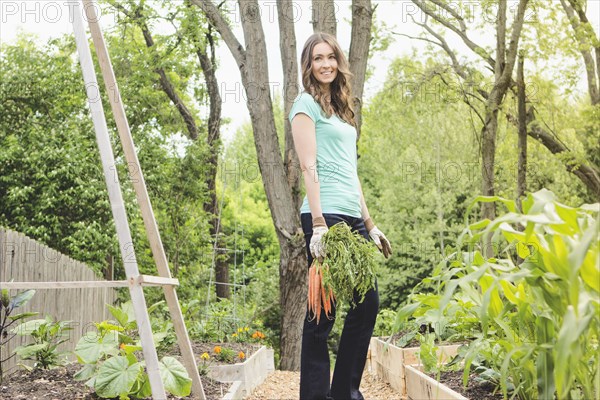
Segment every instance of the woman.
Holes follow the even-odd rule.
[[[306,238],[308,265],[310,266],[314,257],[324,257],[326,250],[321,241],[329,227],[339,222],[343,222],[367,239],[371,238],[387,258],[390,252],[389,242],[385,236],[372,222],[366,205],[357,173],[356,130],[351,102],[350,73],[347,60],[335,38],[327,33],[315,33],[308,38],[301,55],[303,93],[296,99],[289,115],[295,147],[299,158],[307,194],[300,209],[302,226]],[[314,317],[309,318],[307,309],[302,338],[300,386],[300,400],[359,400],[364,399],[359,389],[369,344],[373,331],[379,306],[378,286],[375,278],[375,288],[368,291],[362,304],[356,290],[353,297],[358,306],[348,312],[342,332],[332,381],[330,386],[330,366],[327,340],[336,318],[327,319],[323,310],[318,326]],[[335,302],[332,306],[332,314],[335,318]]]

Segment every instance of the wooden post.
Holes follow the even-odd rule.
[[[109,253],[106,257],[107,264],[104,270],[104,277],[105,279],[110,281],[114,280],[114,260],[112,255],[110,254]]]
[[[112,210],[122,257],[127,277],[137,279],[139,272],[130,231],[120,188],[118,176],[113,170],[115,162],[100,96],[99,88],[86,35],[78,2],[71,9],[73,13],[72,18],[77,46],[95,131]],[[142,286],[138,283],[129,287],[131,297],[139,332],[151,388],[154,399],[166,399],[164,387],[160,374],[158,358],[153,340],[150,322]],[[88,14],[88,20],[92,16]]]
[[[124,108],[110,59],[99,23],[96,11],[98,7],[94,0],[83,0],[84,7],[102,74],[119,134],[125,157],[131,172],[132,182],[141,211],[152,253],[160,276],[166,278],[172,278],[150,201],[139,161],[138,160]],[[201,400],[205,400],[205,396],[189,338],[185,325],[174,285],[165,285],[163,288],[172,319],[184,365],[190,376],[194,395],[199,396]]]

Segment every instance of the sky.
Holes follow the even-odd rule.
[[[69,13],[75,0],[22,0],[16,1],[0,0],[0,43],[8,43],[14,40],[20,30],[38,35],[41,44],[50,38],[73,33]],[[230,119],[231,123],[223,127],[222,135],[226,142],[232,138],[239,127],[250,120],[243,88],[238,67],[225,43],[221,42],[217,50],[217,57],[220,63],[217,75],[223,100],[222,117]],[[373,5],[377,6],[376,17],[379,24],[385,23],[390,30],[417,37],[421,29],[413,23],[411,17],[422,23],[424,16],[409,0],[388,0],[382,1],[372,0]],[[365,104],[384,84],[390,62],[397,57],[410,54],[415,50],[417,55],[425,50],[426,43],[395,35],[393,43],[385,52],[376,54],[369,65],[374,68],[374,74],[365,84],[364,100]],[[273,95],[283,84],[276,4],[275,0],[258,0],[267,44],[270,86]],[[311,0],[293,0],[293,9],[289,14],[295,23],[298,59],[304,42],[312,32],[311,17],[312,19]],[[335,1],[336,7],[335,16],[337,21],[338,31],[337,38],[345,52],[349,49],[351,26],[350,0]],[[244,44],[240,18],[241,13],[235,1],[228,0],[230,10],[227,14],[232,22],[232,29],[239,42]],[[588,0],[588,16],[595,27],[597,34],[600,30],[600,0]],[[447,34],[446,38],[450,45],[466,57],[475,57],[455,34]],[[467,5],[478,15],[494,15],[494,9],[483,9],[480,1],[464,0],[463,4]],[[474,34],[473,39],[479,44],[493,45],[495,40],[493,31]],[[108,12],[101,14],[100,24],[102,28],[107,29],[115,24],[116,16]],[[509,22],[516,7],[516,0],[509,0]],[[155,31],[159,33],[169,33],[169,26],[154,26]],[[535,17],[533,13],[525,17],[533,21]],[[585,91],[585,81],[581,79],[581,89]]]

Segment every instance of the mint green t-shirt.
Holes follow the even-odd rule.
[[[354,217],[361,217],[361,207],[357,165],[356,143],[357,137],[356,129],[335,115],[327,118],[318,102],[307,92],[302,92],[295,100],[289,115],[290,123],[298,113],[303,113],[312,119],[315,124],[317,155],[317,171],[320,187],[320,200],[323,213],[331,213],[342,214]],[[306,195],[300,209],[300,213],[311,213]]]

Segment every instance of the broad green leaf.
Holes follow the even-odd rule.
[[[8,305],[9,310],[12,310],[21,306],[26,303],[32,298],[35,293],[35,290],[30,289],[25,291],[18,294],[10,301],[9,306]]]
[[[126,357],[116,356],[107,360],[99,367],[94,386],[98,395],[102,397],[109,398],[125,395],[129,393],[137,378],[141,371],[141,367],[138,363],[130,366]]]
[[[120,347],[120,348],[125,351],[126,354],[128,355],[133,353],[136,351],[140,351],[142,350],[142,346],[138,345],[133,345],[125,344]]]
[[[99,359],[105,355],[114,355],[118,354],[118,348],[119,344],[118,339],[118,332],[114,331],[107,331],[104,336],[97,335],[97,332],[88,332],[86,335],[82,336],[75,348],[75,353],[80,363],[87,364],[91,364],[96,363]]]
[[[148,375],[145,372],[136,382],[133,389],[137,387],[137,391],[130,393],[137,398],[147,398],[152,396],[152,391]]]
[[[102,333],[106,331],[112,331],[123,332],[125,329],[121,326],[113,324],[108,321],[103,321],[95,324],[98,329],[98,331]]]
[[[164,357],[159,364],[160,374],[166,390],[172,394],[181,397],[188,396],[191,391],[192,382],[184,366],[176,359],[172,357]]]
[[[24,359],[27,359],[33,356],[37,353],[47,348],[48,344],[49,343],[41,343],[39,344],[34,344],[26,346],[20,346],[16,348],[15,348],[14,352],[20,357]]]
[[[600,293],[600,269],[598,263],[598,251],[596,250],[594,251],[588,251],[580,269],[580,275],[584,282],[593,290],[597,293]]]
[[[517,305],[520,303],[515,295],[516,288],[515,287],[512,283],[505,280],[499,280],[499,283],[503,290],[503,293],[506,298],[513,304]]]
[[[82,368],[76,373],[72,377],[77,381],[81,381],[90,379],[94,374],[97,365],[95,364],[84,364]]]
[[[598,239],[599,221],[597,220],[588,228],[584,234],[581,240],[571,252],[568,257],[569,262],[572,268],[577,272],[584,260],[589,249],[592,245],[594,243],[597,249],[598,243]]]
[[[15,315],[9,316],[9,320],[16,321],[33,316],[40,314],[37,312],[25,312],[27,313],[23,313]]]
[[[108,308],[110,312],[121,326],[122,327],[126,327],[129,323],[129,317],[127,313],[123,310],[120,308],[109,305],[108,304]]]
[[[572,346],[579,338],[573,333],[573,328],[577,326],[577,320],[573,306],[569,305],[559,332],[555,348],[555,360],[554,377],[556,384],[558,398],[566,398],[569,390],[569,385],[573,372],[570,360]]]
[[[537,372],[537,383],[539,398],[544,399],[549,399],[554,398],[555,388],[554,380],[552,374],[554,367],[554,360],[552,356],[552,347],[546,348],[540,348],[536,362]],[[555,335],[553,324],[553,321],[547,318],[541,317],[536,321],[536,325],[538,342],[541,345],[548,344],[552,345]]]
[[[8,307],[10,303],[10,297],[8,289],[1,289],[0,296],[0,303],[2,307],[4,307],[8,308]]]
[[[37,319],[24,322],[15,327],[12,331],[14,333],[21,336],[31,335],[31,333],[37,330],[41,326],[47,324],[47,319]]]

